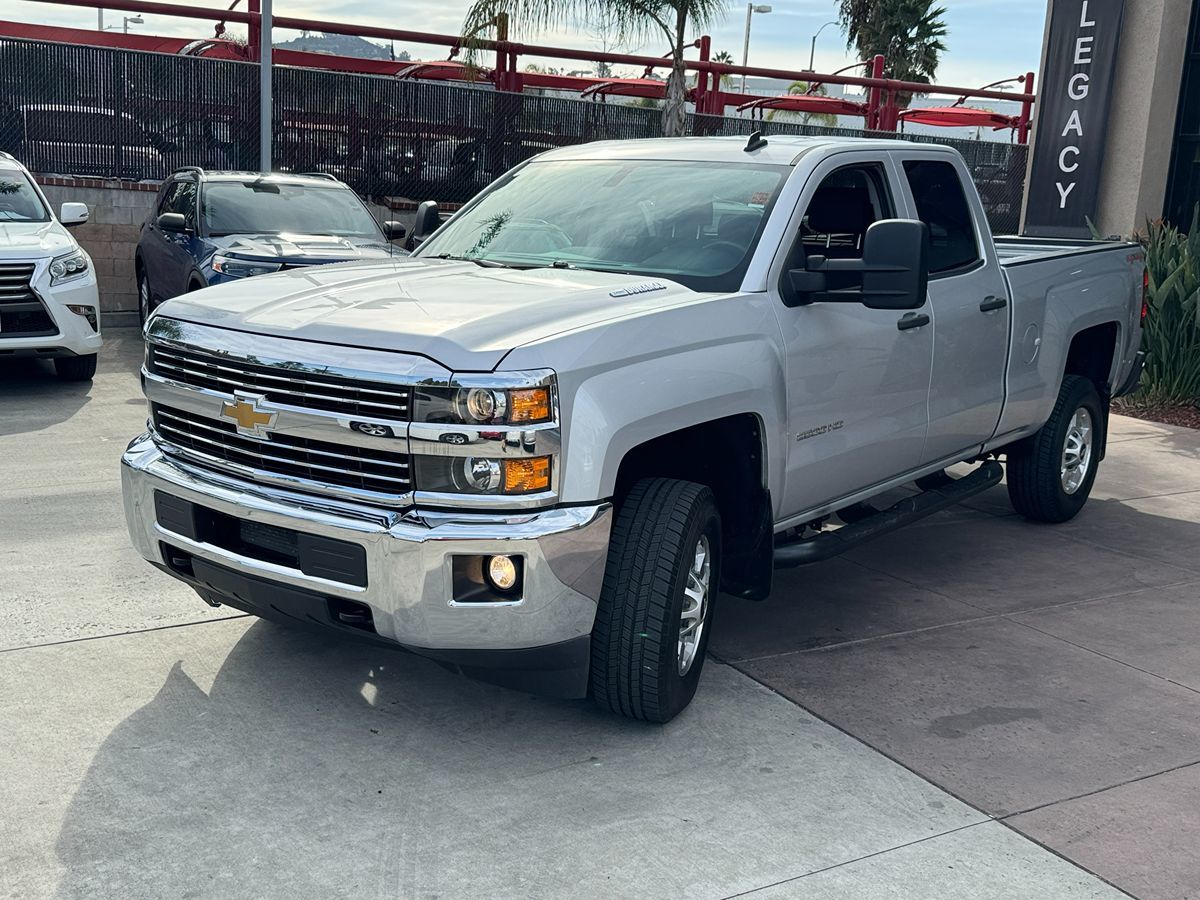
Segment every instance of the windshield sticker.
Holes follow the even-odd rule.
[[[763,191],[753,193],[747,205],[765,207],[770,198],[770,193]]]

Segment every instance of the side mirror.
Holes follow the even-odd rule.
[[[927,224],[916,220],[891,219],[874,222],[867,230],[864,244],[862,296],[862,303],[869,308],[895,310],[917,309],[925,304],[927,294],[929,233]]]
[[[156,222],[159,228],[165,232],[172,233],[186,233],[188,229],[184,214],[169,212],[158,215]]]
[[[393,220],[389,220],[382,224],[383,231],[388,241],[404,238],[407,232],[405,226],[400,222]]]
[[[412,250],[435,232],[441,223],[440,211],[436,201],[423,201],[417,208],[412,232],[406,245],[407,249]]]
[[[830,259],[816,255],[808,257],[805,268],[789,270],[787,274],[789,290],[784,299],[788,306],[799,306],[814,302],[842,302],[859,303],[873,309],[905,310],[921,308],[926,300],[928,276],[928,227],[920,221],[891,219],[874,222],[866,231],[862,259]],[[839,285],[852,284],[829,289],[830,280]]]
[[[86,224],[89,220],[89,210],[86,204],[77,202],[65,202],[61,205],[59,219],[60,223],[66,227],[74,227],[79,225]]]

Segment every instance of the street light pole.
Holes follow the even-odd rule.
[[[748,2],[747,9],[744,36],[743,59],[742,63],[743,67],[748,66],[748,55],[752,15],[755,13],[763,14],[770,13],[773,8],[769,5],[757,5],[752,2]],[[740,91],[744,94],[746,89],[746,76],[743,72],[741,79]]]
[[[272,168],[272,4],[272,0],[261,0],[259,46],[260,78],[260,171],[268,175]]]
[[[815,45],[818,37],[823,30],[830,25],[834,25],[839,24],[835,21],[824,23],[812,37],[810,49],[810,59],[808,69],[808,71],[815,71],[814,67]]]

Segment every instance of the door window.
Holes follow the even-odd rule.
[[[948,274],[971,268],[981,261],[972,214],[957,171],[949,162],[930,160],[910,160],[902,163],[913,197],[919,218],[928,225],[930,232],[929,275]]]
[[[170,186],[164,196],[160,209],[160,213],[182,213],[189,225],[194,225],[195,219],[195,210],[196,184],[190,181],[179,181]]]
[[[883,169],[878,164],[861,164],[837,169],[822,180],[808,204],[785,268],[782,290],[786,297],[788,290],[786,269],[804,269],[809,256],[822,256],[829,259],[862,259],[866,230],[875,222],[894,217],[894,208]],[[861,283],[861,273],[829,272],[825,278],[829,290],[849,288]]]

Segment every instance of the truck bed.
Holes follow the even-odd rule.
[[[1002,266],[1008,267],[1024,263],[1104,251],[1130,245],[1120,241],[1094,240],[1081,241],[1077,240],[1012,236],[997,236],[995,242],[998,260]]]

